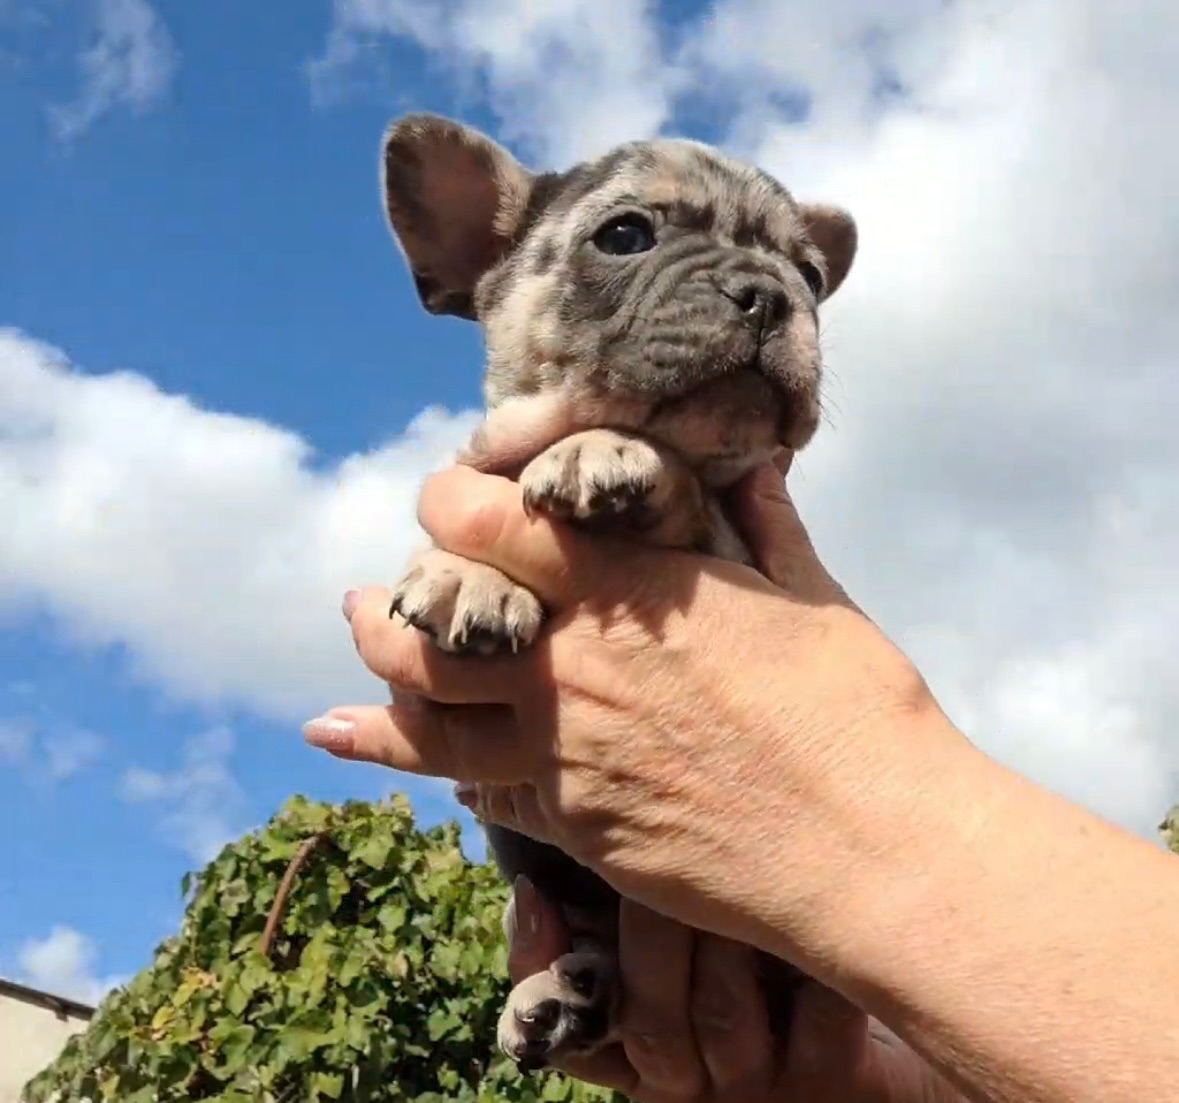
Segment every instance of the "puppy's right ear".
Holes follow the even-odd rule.
[[[479,278],[506,254],[525,211],[534,178],[508,151],[483,134],[449,119],[424,113],[408,115],[389,126],[383,141],[382,186],[389,225],[405,256],[423,305],[432,313],[475,319],[474,290]]]

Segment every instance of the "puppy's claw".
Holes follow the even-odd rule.
[[[539,631],[543,618],[543,611],[538,600],[528,591],[492,567],[462,559],[437,548],[426,552],[395,589],[390,608],[390,616],[397,615],[430,637],[440,649],[454,653],[488,655],[508,650],[514,653],[531,644]]]
[[[655,522],[674,489],[675,477],[667,468],[664,457],[651,442],[609,430],[593,430],[571,436],[550,447],[527,466],[520,477],[524,506],[530,515],[540,511],[560,520],[570,519],[587,524],[621,524],[630,529],[642,530]]]

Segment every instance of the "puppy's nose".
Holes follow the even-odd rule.
[[[741,316],[751,326],[766,328],[781,322],[787,313],[788,301],[785,289],[781,283],[766,275],[743,273],[721,273],[714,276],[717,289],[735,305]]]

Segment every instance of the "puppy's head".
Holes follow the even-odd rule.
[[[457,122],[419,113],[390,126],[383,148],[383,189],[388,217],[427,311],[475,319],[483,326],[489,359],[485,390],[489,405],[562,387],[650,402],[652,410],[699,400],[716,408],[740,409],[771,422],[777,441],[797,449],[809,440],[819,421],[820,358],[817,307],[841,286],[853,262],[857,241],[855,221],[838,207],[801,204],[774,178],[700,143],[676,139],[630,143],[563,173],[531,173],[497,143]]]

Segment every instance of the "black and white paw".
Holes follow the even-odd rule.
[[[499,1047],[524,1073],[544,1069],[565,1055],[588,1053],[610,1040],[613,1034],[617,1010],[617,968],[612,958],[598,951],[578,951],[564,955],[545,972],[528,977],[513,989],[499,1021],[497,1039]]]

